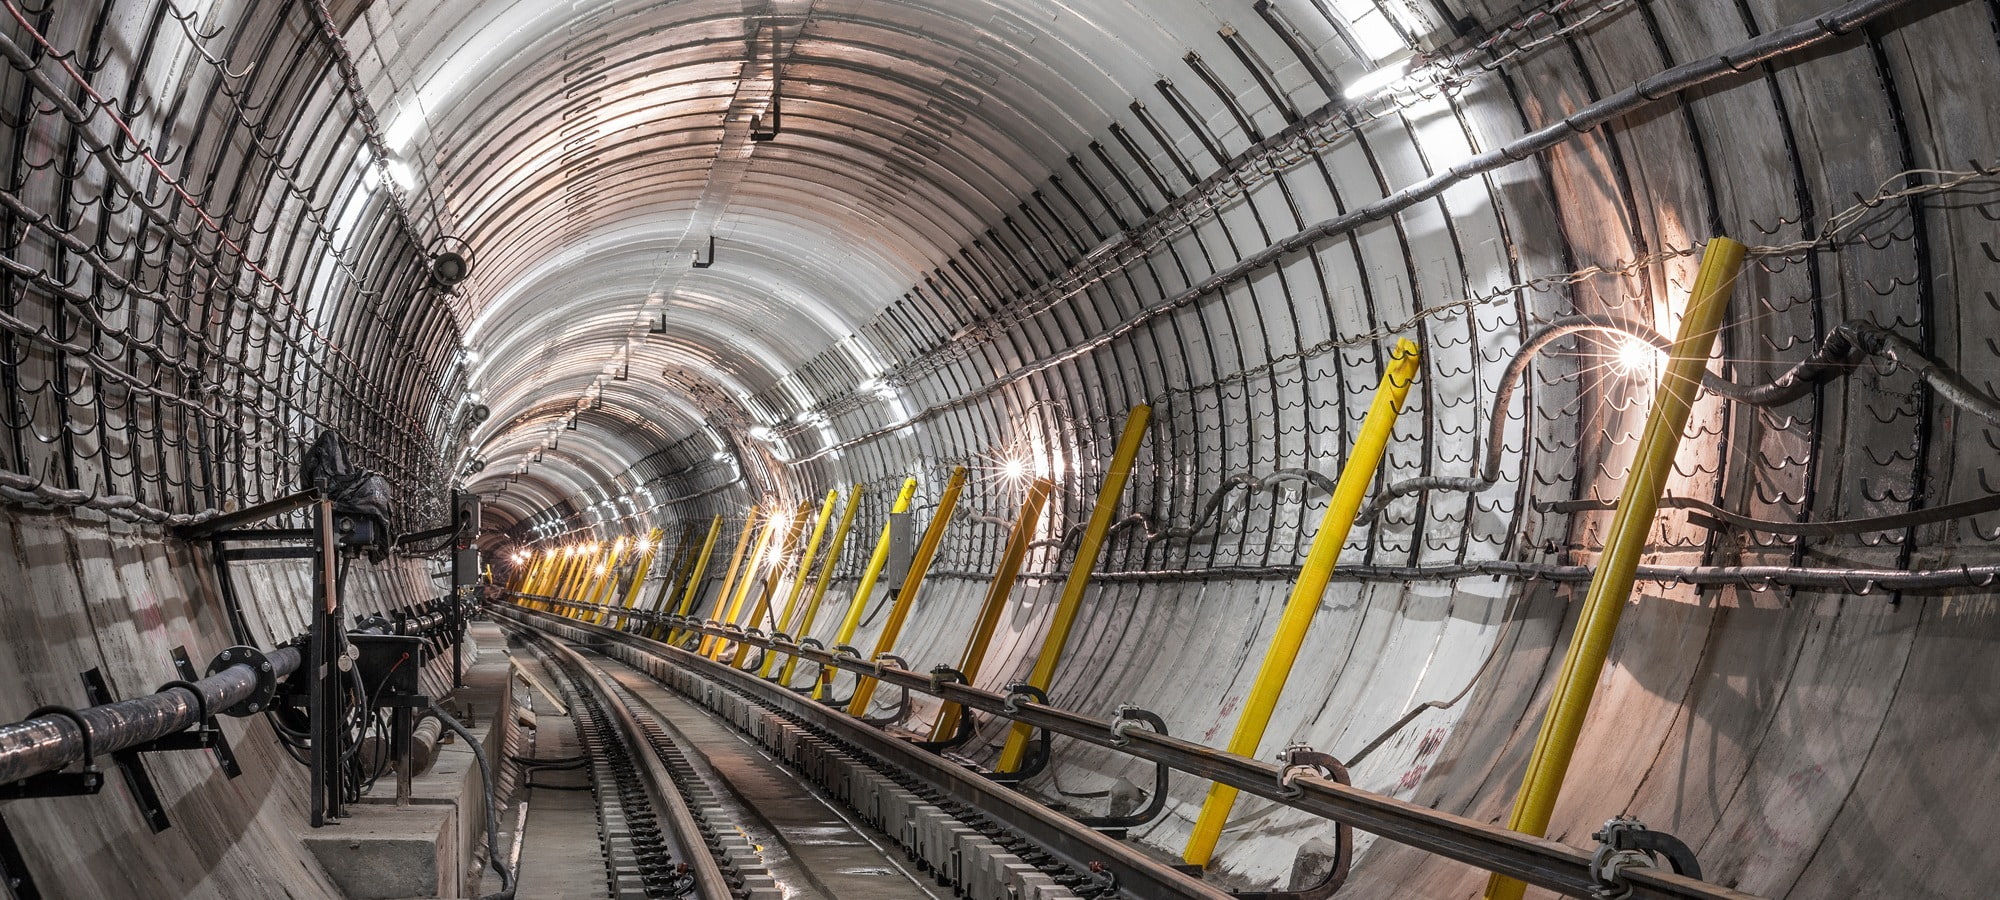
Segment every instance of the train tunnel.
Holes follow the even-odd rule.
[[[0,0],[0,531],[0,881],[9,898],[1039,898],[1992,897],[2000,863],[1980,835],[2000,821],[2000,343],[2000,1],[1965,0]]]

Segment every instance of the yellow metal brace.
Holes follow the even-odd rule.
[[[1697,394],[1746,254],[1744,245],[1720,235],[1708,243],[1685,311],[1599,560],[1588,589],[1581,615],[1538,735],[1507,827],[1537,837],[1545,834],[1626,602],[1630,598],[1636,573]],[[1497,874],[1490,878],[1486,894],[1488,900],[1520,900],[1526,884]]]
[[[885,520],[881,534],[869,563],[850,601],[848,610],[834,639],[833,646],[848,644],[853,638],[868,600],[887,560],[890,549],[891,522]],[[907,512],[918,481],[911,477],[906,479],[892,506],[891,515]],[[811,697],[816,700],[821,699],[832,682],[834,670],[823,667]]]
[[[823,539],[839,496],[838,489],[832,489],[827,492],[794,575],[788,595],[775,629],[790,636],[789,630],[797,612],[797,607],[805,586],[811,574],[811,568]],[[763,661],[759,671],[759,677],[768,677],[777,657],[773,651],[763,654]]]
[[[735,592],[725,614],[717,620],[724,623],[734,623],[740,616],[752,588],[757,581],[758,568],[764,557],[774,535],[785,523],[781,520],[785,518],[775,507],[769,514],[753,550],[741,566]],[[719,659],[726,640],[710,636],[704,640],[701,653],[712,659]]]
[[[1039,656],[1026,682],[1045,691],[1052,681],[1106,537],[1116,515],[1117,508],[1150,422],[1151,406],[1142,404],[1131,409],[1100,490],[1096,504],[1079,546],[1057,607],[1052,617]],[[1014,723],[995,769],[1000,772],[1016,772],[1023,763],[1032,731],[1028,725]]]
[[[1378,469],[1409,390],[1419,371],[1419,349],[1412,341],[1400,340],[1393,351],[1364,422],[1342,469],[1333,494],[1248,696],[1244,700],[1228,749],[1238,756],[1255,756],[1323,596],[1340,553]],[[1191,865],[1208,865],[1237,795],[1237,788],[1213,783],[1184,852],[1184,860]]]
[[[785,560],[789,558],[804,532],[809,505],[802,502],[791,518],[791,523],[782,546],[773,552],[773,560],[757,600],[739,624],[745,628],[757,627],[757,623],[766,617],[782,577]],[[740,669],[749,649],[749,643],[737,642],[729,664]]]
[[[958,466],[953,469],[936,509],[895,598],[887,621],[878,637],[871,659],[878,659],[883,654],[891,652],[905,623],[954,512],[966,479],[966,467]],[[865,713],[878,683],[875,678],[861,677],[848,707],[850,715],[860,716]]]
[[[684,588],[683,597],[674,614],[683,617],[689,614],[699,596],[708,565],[723,525],[722,515],[715,515],[712,520],[710,528],[699,552],[692,572]],[[677,628],[669,631],[668,640],[677,644],[680,632]]]
[[[846,505],[832,539],[811,595],[801,613],[801,621],[796,631],[787,630],[802,642],[810,633],[850,531],[865,489],[863,485],[856,483],[851,487]],[[777,682],[789,687],[798,661],[797,656],[789,657]]]
[[[621,604],[621,608],[628,611],[632,609],[650,572],[650,568],[655,556],[664,540],[664,532],[658,529],[650,529],[640,543],[641,555],[634,574]],[[622,613],[618,615],[618,622],[611,627],[617,628],[624,626],[630,616]]]
[[[976,683],[977,675],[1033,539],[1037,524],[1054,484],[1049,479],[1036,479],[1030,486],[1017,516],[998,568],[982,603],[981,612],[966,646],[959,668],[969,682]],[[932,741],[945,741],[956,732],[963,711],[958,703],[944,703],[932,732]]]
[[[707,614],[701,618],[712,623],[720,618],[733,589],[761,514],[754,506],[747,516],[720,589]],[[705,654],[713,639],[704,635],[697,651]]]

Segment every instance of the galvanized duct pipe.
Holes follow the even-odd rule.
[[[171,735],[198,724],[203,707],[182,687],[171,687],[156,693],[76,711],[89,728],[90,753],[100,755],[130,748]],[[61,714],[39,716],[0,727],[0,785],[64,767],[84,756],[85,737],[71,719]],[[300,651],[294,647],[272,651],[266,658],[273,672],[261,675],[250,663],[239,663],[194,683],[201,691],[208,714],[217,715],[252,698],[261,679],[284,678],[301,665]]]

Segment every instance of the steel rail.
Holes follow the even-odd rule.
[[[706,900],[729,900],[736,895],[711,851],[689,806],[647,737],[633,712],[619,696],[598,666],[572,648],[544,633],[540,646],[572,663],[584,675],[630,750],[630,756],[640,773],[654,810],[671,831],[680,851],[680,860],[695,879],[698,896]]]
[[[263,658],[272,671],[259,672],[259,663],[238,663],[192,683],[202,693],[199,701],[185,687],[175,686],[151,694],[74,711],[89,731],[86,736],[75,721],[63,714],[37,716],[0,727],[0,785],[59,769],[84,758],[87,743],[91,755],[102,755],[139,746],[201,724],[204,714],[218,716],[256,696],[259,684],[286,677],[301,665],[299,649],[287,647],[271,652]]]
[[[1114,722],[962,684],[934,682],[925,674],[770,638],[746,635],[684,618],[673,624],[689,632],[726,636],[829,667],[873,677],[887,684],[926,694],[1192,774],[1422,850],[1569,895],[1588,896],[1605,886],[1592,879],[1590,854],[1569,846],[1316,777],[1297,777],[1287,783],[1281,766],[1138,729],[1115,733]],[[1752,900],[1755,896],[1656,868],[1625,871],[1634,900]],[[877,742],[906,743],[842,714],[831,712],[744,672],[735,682],[762,699],[793,709],[846,735],[865,733]],[[572,619],[535,611],[569,625],[616,636],[617,640],[679,663],[688,651],[624,633],[587,626]],[[964,770],[955,764],[912,747],[903,755],[929,758],[929,766]]]
[[[752,673],[680,648],[544,612],[513,607],[519,611],[575,628],[585,634],[609,634],[636,651],[646,653],[735,689],[784,714],[834,733],[838,738],[934,786],[951,799],[978,809],[1076,870],[1089,871],[1098,866],[1115,876],[1121,896],[1144,900],[1187,898],[1194,900],[1228,900],[1229,892],[1145,855],[1133,847],[1098,832],[1007,787],[811,699],[777,688]],[[714,634],[741,641],[748,639],[736,632],[715,629]]]

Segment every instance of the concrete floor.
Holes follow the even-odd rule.
[[[590,790],[575,791],[537,788],[524,790],[522,800],[529,808],[522,836],[518,897],[545,900],[608,900],[608,889],[594,795]],[[532,759],[552,759],[576,755],[579,746],[574,721],[539,691],[530,691],[537,725],[531,745]],[[589,787],[588,769],[556,771],[544,770],[533,773],[533,784]],[[516,657],[547,685],[555,684],[553,678],[531,657],[523,653]],[[517,813],[509,810],[510,827]],[[503,838],[511,848],[514,837]]]

